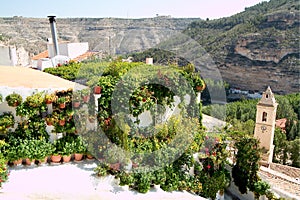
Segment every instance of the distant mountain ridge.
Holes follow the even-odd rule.
[[[299,92],[300,86],[299,79],[300,75],[299,46],[299,25],[300,15],[299,10],[300,4],[298,0],[270,0],[245,9],[245,11],[229,17],[213,20],[203,20],[195,18],[185,18],[179,19],[167,17],[161,17],[138,19],[94,18],[57,18],[57,28],[59,40],[75,42],[89,42],[91,50],[105,51],[110,54],[126,54],[132,52],[138,52],[155,47],[168,39],[176,32],[185,34],[197,41],[211,56],[218,68],[224,80],[234,87],[244,90],[255,90],[264,91],[269,85],[275,93],[283,94],[295,92]],[[36,54],[46,50],[46,39],[51,37],[48,19],[45,14],[44,19],[18,17],[6,18],[0,18],[0,43],[15,44],[20,47],[24,47],[30,54]]]

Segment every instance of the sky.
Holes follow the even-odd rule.
[[[14,16],[33,17],[43,18],[49,15],[55,15],[60,18],[73,17],[85,17],[104,18],[108,17],[129,18],[135,18],[154,17],[157,15],[169,15],[177,18],[182,17],[186,18],[189,17],[207,19],[205,18],[213,19],[230,16],[243,11],[245,7],[249,7],[266,0],[46,0],[3,0],[0,5],[0,17],[10,17]]]

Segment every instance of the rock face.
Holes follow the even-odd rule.
[[[110,54],[122,54],[131,52],[144,50],[153,47],[170,36],[174,32],[182,31],[193,21],[198,19],[178,19],[167,17],[154,17],[156,18],[134,19],[98,18],[80,18],[56,19],[58,36],[59,41],[80,42],[88,42],[91,50],[100,51],[104,51]],[[32,54],[36,54],[45,50],[46,50],[47,38],[51,37],[49,21],[46,17],[42,19],[34,18],[13,17],[11,18],[0,18],[0,36],[3,35],[7,43],[23,47]]]
[[[268,2],[263,2],[257,5],[247,9],[243,12],[230,17],[209,21],[202,21],[194,22],[189,26],[185,32],[199,42],[213,58],[224,80],[229,83],[232,87],[239,88],[243,90],[264,91],[267,86],[271,86],[272,90],[276,93],[283,94],[300,91],[300,62],[299,57],[300,53],[299,44],[300,13],[299,3],[295,0],[271,0]]]

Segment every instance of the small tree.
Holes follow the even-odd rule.
[[[246,136],[248,137],[242,138],[235,144],[235,146],[238,151],[236,157],[236,163],[233,168],[232,171],[232,175],[234,180],[234,184],[238,186],[239,190],[242,194],[247,193],[247,188],[251,191],[255,191],[255,183],[259,181],[259,177],[257,173],[259,169],[259,165],[258,163],[260,159],[260,150],[258,146],[259,143],[258,140],[252,137]]]

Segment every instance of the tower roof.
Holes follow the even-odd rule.
[[[271,106],[277,106],[277,104],[273,93],[270,87],[269,85],[265,92],[263,92],[262,97],[258,104],[262,105]]]

